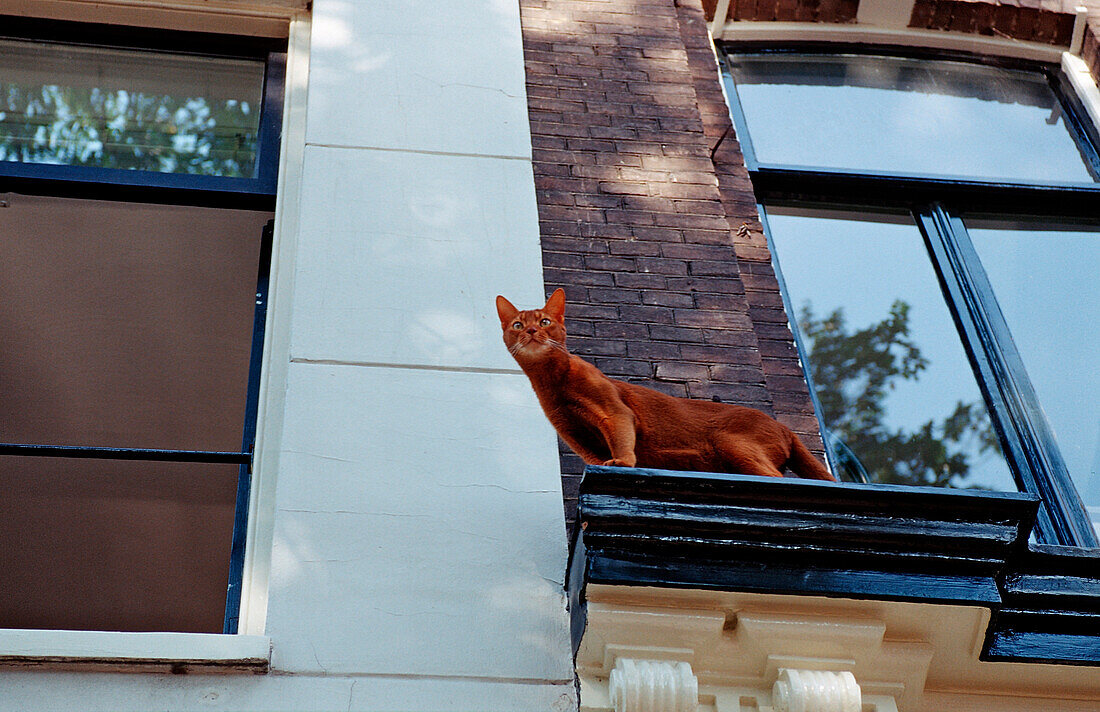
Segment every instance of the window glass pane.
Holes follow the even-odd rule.
[[[0,598],[0,627],[140,631],[222,632],[238,470],[238,466],[6,456],[0,458],[0,571],[4,572]]]
[[[943,298],[919,231],[909,218],[788,210],[769,208],[766,215],[777,260],[800,328],[822,414],[838,462],[851,471],[857,459],[874,483],[984,488],[1009,491],[1016,489],[961,343]]]
[[[0,42],[0,160],[232,177],[254,178],[264,70],[263,61],[204,57],[6,40]]]
[[[270,213],[14,195],[0,212],[0,378],[0,442],[122,447],[235,451],[241,448],[261,234]]]
[[[1042,74],[957,62],[871,56],[783,56],[731,55],[731,71],[757,160],[766,164],[780,164],[900,174],[922,174],[1021,181],[1093,182],[1092,176],[1064,122],[1057,99]]]
[[[1100,282],[1097,278],[1097,267],[1100,263],[1100,227],[1078,228],[1023,223],[995,224],[967,221],[968,232],[986,271],[1030,379],[1057,440],[1063,459],[1099,533],[1100,529],[1100,407],[1100,370],[1096,366],[1100,340],[1095,327],[1100,321]]]

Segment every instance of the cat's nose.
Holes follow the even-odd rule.
[[[537,330],[533,327],[529,327],[526,331],[527,334],[533,335],[537,333]]]

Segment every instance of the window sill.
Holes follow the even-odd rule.
[[[172,673],[231,671],[262,673],[267,671],[270,663],[271,639],[265,636],[208,634],[198,633],[157,633],[0,629],[0,666],[54,666],[66,668],[117,670],[143,670]]]
[[[591,585],[648,587],[911,602],[989,608],[991,615],[981,656],[982,661],[1100,665],[1100,550],[1027,544],[1039,505],[1038,497],[1024,493],[881,485],[855,485],[796,479],[588,466],[581,485],[568,585],[574,644],[579,643],[585,624],[586,588]]]

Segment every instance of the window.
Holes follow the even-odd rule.
[[[1100,519],[1100,422],[1095,405],[1100,389],[1090,357],[1100,346],[1090,327],[1100,314],[1093,276],[1100,261],[1100,199],[1096,131],[1056,67],[960,56],[906,57],[890,50],[800,48],[787,50],[727,47],[724,59],[732,112],[761,207],[761,213],[834,471],[856,481],[1030,491],[1045,501],[1034,536],[1044,543],[1096,547]]]
[[[0,320],[0,393],[5,406],[0,418],[0,564],[6,581],[0,603],[0,627],[136,631],[235,632],[239,606],[275,194],[285,43],[270,40],[3,17],[0,41]]]

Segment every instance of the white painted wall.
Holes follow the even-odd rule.
[[[568,710],[576,707],[563,586],[566,546],[555,439],[527,383],[502,345],[492,297],[502,292],[519,305],[532,305],[544,299],[517,0],[414,0],[399,2],[314,1],[304,138],[285,155],[302,155],[300,171],[285,183],[277,274],[272,359],[265,417],[283,426],[261,442],[267,492],[257,505],[271,546],[250,555],[256,571],[246,595],[247,632],[272,638],[272,665],[269,674],[176,675],[25,669],[0,669],[0,710],[65,709],[111,710]]]

